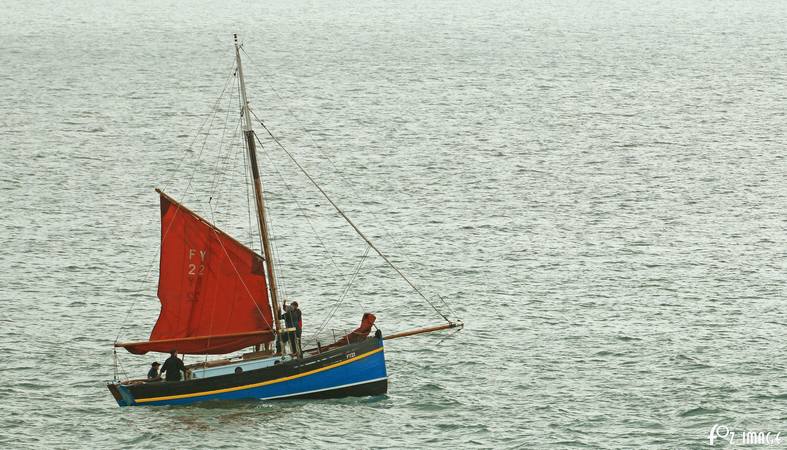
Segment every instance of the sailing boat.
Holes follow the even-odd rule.
[[[282,323],[279,292],[264,202],[264,194],[257,159],[255,138],[241,61],[241,47],[235,34],[235,70],[239,84],[244,141],[250,163],[262,254],[256,252],[157,188],[161,209],[161,248],[158,296],[162,306],[160,314],[148,341],[115,343],[116,369],[115,379],[107,385],[119,406],[158,405],[181,405],[210,400],[322,398],[381,395],[388,391],[388,377],[383,344],[386,340],[463,326],[462,321],[450,321],[444,314],[445,324],[411,330],[384,336],[379,328],[372,334],[376,318],[372,313],[365,313],[360,327],[328,345],[303,350],[294,337],[297,329],[293,323]],[[119,380],[117,373],[117,348],[123,348],[133,354],[176,351],[181,354],[198,355],[225,355],[247,349],[252,350],[238,356],[221,358],[187,366],[186,377],[180,381],[140,380]],[[293,160],[303,173],[364,241],[413,288],[418,289],[361,231],[301,166]]]

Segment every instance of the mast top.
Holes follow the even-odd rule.
[[[237,69],[242,100],[242,113],[245,119],[244,122],[244,131],[248,132],[252,130],[252,126],[249,102],[247,98],[245,83],[241,61],[240,52],[240,45],[238,42],[237,34],[234,34],[235,47],[236,53],[236,59]]]

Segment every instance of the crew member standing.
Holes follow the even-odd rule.
[[[292,320],[295,327],[295,334],[297,338],[298,346],[298,355],[302,354],[301,353],[301,331],[303,331],[303,316],[300,309],[298,307],[298,302],[292,302]]]
[[[296,353],[301,357],[301,350],[302,318],[302,314],[297,301],[293,301],[291,305],[291,313],[293,324],[296,329],[295,336],[295,343],[292,345],[297,346]]]
[[[301,312],[298,308],[298,303],[294,302],[288,306],[285,301],[282,314],[286,329],[295,328],[295,331],[288,331],[284,334],[284,338],[283,340],[285,344],[289,343],[294,354],[301,356],[300,341],[302,322],[302,316]]]
[[[171,356],[167,359],[161,368],[161,372],[162,374],[166,372],[166,381],[181,381],[181,373],[182,371],[185,377],[186,369],[184,364],[182,360],[178,358],[176,350],[172,350],[170,353]]]

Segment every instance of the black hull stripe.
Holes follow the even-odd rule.
[[[363,385],[382,382],[387,386],[387,376],[375,379],[362,381],[360,382],[320,389],[293,394],[289,394],[280,396],[266,397],[262,398],[262,400],[268,400],[292,398],[308,398],[309,395],[323,393],[327,393],[330,391],[353,390],[351,388],[356,387],[360,389]]]
[[[306,394],[301,394],[291,397],[277,399],[280,400],[303,399],[326,399],[348,397],[360,397],[382,395],[387,393],[387,378],[378,381],[323,391],[314,392]]]

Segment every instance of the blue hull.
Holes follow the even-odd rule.
[[[320,398],[384,394],[387,390],[387,374],[382,339],[370,338],[363,342],[349,345],[326,353],[272,367],[246,372],[241,375],[225,375],[213,378],[170,383],[161,382],[138,385],[111,384],[109,387],[120,406],[148,405],[152,406],[189,404],[203,401],[214,400]]]

